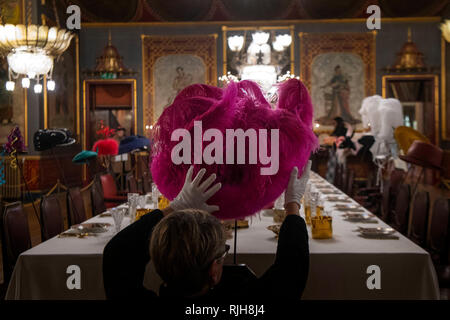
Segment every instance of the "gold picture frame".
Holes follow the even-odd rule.
[[[313,90],[312,85],[313,75],[317,74],[313,69],[315,60],[323,54],[334,55],[350,56],[361,64],[360,68],[362,73],[358,73],[359,77],[362,77],[364,82],[364,91],[360,87],[358,101],[351,100],[353,106],[359,105],[363,98],[372,95],[376,94],[376,31],[364,33],[307,33],[301,32],[298,34],[300,42],[299,44],[300,56],[300,78],[308,89],[315,105],[315,111],[317,111],[317,102],[314,101],[315,96]],[[332,117],[326,114],[327,106],[323,105],[321,111],[325,111],[325,115],[321,117],[324,124],[318,131],[328,130],[330,127],[331,120],[326,117]],[[356,124],[360,122],[360,116],[354,106],[353,110],[349,108],[347,111]],[[316,114],[314,119],[318,121],[320,114]],[[335,71],[338,66],[336,64]]]
[[[207,35],[189,35],[157,36],[141,35],[142,47],[142,65],[143,97],[143,131],[146,131],[146,125],[150,125],[155,123],[157,119],[155,110],[156,102],[155,85],[157,78],[155,81],[154,69],[156,64],[160,58],[166,57],[172,55],[182,55],[199,57],[204,65],[205,75],[204,83],[210,85],[217,85],[217,34],[209,34]]]
[[[390,75],[382,75],[382,97],[387,99],[387,82],[390,80],[414,80],[433,81],[433,95],[434,117],[433,121],[434,131],[434,139],[427,137],[437,145],[439,145],[439,79],[438,75],[434,74],[392,74]]]
[[[448,62],[446,56],[450,54],[450,43],[447,42],[441,34],[441,115],[441,137],[442,141],[449,142],[450,140],[450,121],[448,118],[448,113],[450,116],[450,99],[447,100],[446,94],[450,87],[450,81],[447,81],[447,73],[450,73],[450,57]]]

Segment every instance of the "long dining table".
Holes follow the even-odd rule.
[[[363,238],[356,231],[359,226],[389,227],[375,216],[370,224],[346,221],[343,216],[344,212],[335,210],[336,202],[324,200],[324,210],[332,215],[332,223],[333,235],[331,239],[313,239],[308,225],[310,257],[310,269],[303,299],[439,299],[439,288],[434,268],[428,253],[396,231],[394,238]],[[106,232],[96,236],[78,237],[54,237],[30,249],[19,256],[6,295],[6,300],[35,299],[105,299],[102,272],[102,256],[104,247],[114,235],[114,226]],[[245,264],[260,277],[275,260],[277,241],[274,233],[266,228],[274,223],[274,211],[268,208],[249,218],[249,227],[237,230],[236,262]],[[317,174],[311,173],[310,184],[325,186],[341,199],[357,207],[357,203]],[[145,273],[144,286],[150,289],[157,290],[161,282],[150,262]],[[113,218],[96,216],[86,222],[105,222],[114,225]],[[225,263],[233,263],[234,239],[226,240],[232,247]],[[121,228],[126,227],[130,222],[130,218],[125,217]],[[79,286],[71,285],[75,276],[79,277]],[[378,286],[370,285],[376,275]],[[302,208],[301,215],[305,216]],[[369,212],[361,207],[364,212]]]

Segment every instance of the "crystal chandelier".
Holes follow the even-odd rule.
[[[51,91],[55,89],[55,83],[52,79],[52,75],[55,57],[59,57],[69,46],[70,42],[74,35],[69,31],[55,27],[51,27],[40,25],[17,25],[8,24],[4,25],[0,25],[0,53],[7,57],[9,69],[9,81],[6,82],[6,89],[13,92],[15,85],[15,80],[21,77],[21,83],[23,88],[29,88],[31,78],[36,81],[34,88],[35,93],[42,93],[42,84],[39,82],[45,77],[48,79],[47,84],[47,89]]]
[[[442,32],[442,34],[444,38],[447,42],[450,42],[450,20],[445,20],[444,23],[442,23],[440,27]]]
[[[228,64],[236,74],[235,76],[229,72],[218,79],[225,83],[230,82],[232,76],[237,79],[246,80],[246,79],[256,81],[267,92],[274,84],[296,77],[289,73],[282,75],[283,71],[289,63],[291,63],[288,49],[292,44],[292,38],[290,34],[276,34],[274,31],[268,32],[257,30],[251,34],[251,42],[245,31],[243,35],[234,35],[227,37],[227,42],[230,53],[230,59],[227,60]]]

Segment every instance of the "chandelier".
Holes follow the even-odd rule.
[[[445,20],[444,23],[442,23],[440,27],[442,32],[442,34],[444,38],[447,42],[450,42],[450,20]]]
[[[0,25],[0,54],[6,56],[9,68],[9,81],[6,82],[6,90],[13,91],[15,87],[15,80],[21,77],[21,83],[23,88],[29,88],[32,78],[36,81],[34,88],[35,93],[42,93],[42,86],[39,82],[45,77],[48,79],[47,84],[47,89],[52,92],[55,88],[55,83],[52,79],[52,75],[55,57],[59,57],[69,46],[70,42],[74,35],[69,31],[55,27],[51,27],[40,25],[17,25],[8,24],[4,25]]]
[[[237,75],[232,75],[228,70],[227,74],[218,79],[226,83],[232,79],[231,76],[238,79],[247,80],[245,79],[256,81],[265,91],[269,91],[271,87],[278,82],[282,82],[296,76],[289,73],[283,74],[290,63],[289,49],[292,43],[292,38],[290,34],[276,34],[275,31],[267,32],[257,30],[252,33],[237,34],[227,37],[227,42],[230,54],[227,58],[227,63],[230,68]]]

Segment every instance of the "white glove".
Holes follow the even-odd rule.
[[[221,183],[216,184],[206,191],[215,180],[216,178],[216,174],[210,175],[201,185],[200,182],[206,171],[206,169],[201,169],[192,181],[193,170],[193,166],[191,166],[187,173],[184,185],[182,189],[175,199],[171,202],[170,206],[175,210],[180,210],[192,208],[193,209],[198,209],[206,211],[210,213],[219,210],[218,205],[209,205],[205,202],[214,195],[221,187]]]
[[[298,168],[294,167],[291,173],[289,182],[287,188],[285,192],[285,205],[291,202],[296,202],[300,207],[300,202],[305,192],[307,183],[309,179],[311,164],[311,160],[309,160],[303,172],[302,176],[298,179]]]

